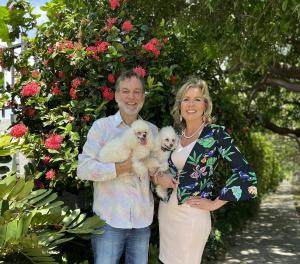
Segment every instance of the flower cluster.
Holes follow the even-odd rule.
[[[11,128],[10,135],[16,138],[18,138],[22,137],[28,132],[28,128],[23,124],[17,124],[15,125]]]
[[[133,68],[133,71],[139,75],[143,78],[144,78],[146,74],[146,70],[140,66]]]
[[[99,88],[102,93],[103,98],[109,101],[113,100],[114,96],[114,94],[113,90],[109,87],[105,86],[102,86]]]
[[[133,25],[132,25],[131,21],[128,20],[124,22],[122,26],[122,30],[125,31],[129,32],[133,29]]]
[[[114,84],[116,80],[115,81],[115,76],[113,74],[109,74],[107,78],[107,79],[110,83]]]
[[[72,85],[69,92],[70,97],[74,100],[78,99],[77,98],[77,89],[82,83],[82,81],[78,78],[76,78],[72,80]]]
[[[62,136],[55,134],[54,134],[50,136],[46,139],[45,143],[45,147],[48,149],[52,149],[56,150],[60,149],[61,145],[61,144],[63,140]]]
[[[161,46],[162,46],[160,42],[157,38],[154,38],[149,41],[149,42],[142,46],[144,50],[149,52],[153,53],[154,56],[157,57],[160,55],[160,50]]]
[[[105,53],[110,45],[110,43],[106,42],[97,42],[96,41],[95,46],[88,46],[86,49],[86,55],[95,59],[97,60],[101,59],[99,57],[99,53]]]
[[[110,0],[110,5],[112,10],[115,10],[118,6],[119,8],[120,4],[119,0]]]
[[[110,18],[110,16],[107,20],[107,22],[106,27],[105,27],[107,31],[110,31],[113,26],[114,26],[117,21],[117,18]]]
[[[43,157],[42,161],[44,165],[48,165],[50,162],[51,161],[51,157],[48,155],[47,155]]]
[[[21,96],[25,97],[34,96],[40,92],[40,87],[38,83],[34,82],[31,82],[23,86],[21,92]]]
[[[60,51],[62,51],[66,49],[71,50],[73,50],[75,46],[75,45],[72,41],[68,40],[64,40],[57,42],[53,44],[54,45],[48,47],[48,54],[50,54],[51,55],[55,50]]]
[[[46,172],[46,177],[45,178],[49,180],[53,180],[55,178],[56,174],[56,172],[52,169],[50,169],[50,170]]]

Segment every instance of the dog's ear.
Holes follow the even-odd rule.
[[[134,147],[137,143],[138,142],[137,137],[133,128],[131,127],[125,131],[123,135],[123,138],[125,142],[124,143],[130,148]]]

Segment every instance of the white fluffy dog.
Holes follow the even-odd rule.
[[[153,147],[153,136],[151,131],[148,125],[145,121],[141,120],[137,120],[132,123],[130,128],[123,133],[121,137],[115,138],[105,144],[100,151],[99,156],[101,162],[113,162],[113,163],[126,161],[131,155],[132,161],[132,166],[134,171],[136,175],[140,177],[145,175],[148,171],[148,169],[141,160],[149,157],[151,151]]]
[[[171,151],[172,151],[177,147],[178,141],[178,137],[173,127],[169,126],[167,127],[163,127],[159,132],[158,136],[155,140],[154,150],[151,154],[151,158],[147,160],[147,165],[151,173],[156,173],[165,172],[169,170],[168,159],[170,155]],[[167,190],[158,184],[155,189],[158,196],[164,200],[167,196]]]

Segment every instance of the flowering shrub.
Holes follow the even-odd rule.
[[[172,102],[164,93],[169,94],[175,83],[174,60],[171,55],[172,48],[169,33],[163,26],[156,29],[155,35],[145,23],[142,18],[132,15],[127,1],[105,0],[80,6],[66,1],[64,5],[58,4],[57,0],[52,0],[53,4],[43,8],[48,14],[50,21],[41,27],[26,53],[19,58],[17,67],[21,75],[13,91],[13,96],[21,97],[21,103],[15,110],[17,121],[25,124],[30,129],[26,136],[27,150],[25,154],[31,159],[30,170],[42,184],[38,185],[45,187],[49,185],[54,186],[59,183],[71,188],[81,186],[76,177],[77,157],[84,143],[88,129],[96,119],[116,111],[113,101],[114,97],[114,84],[122,70],[132,69],[145,79],[148,89],[147,94],[159,101],[162,106],[157,109],[169,108]],[[26,63],[30,56],[34,57],[35,64],[31,65]]]

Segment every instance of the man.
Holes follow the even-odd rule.
[[[153,197],[149,187],[149,177],[135,177],[138,175],[132,175],[130,182],[122,180],[121,174],[128,172],[133,174],[131,159],[121,163],[101,163],[98,158],[99,151],[104,144],[111,139],[120,135],[136,120],[140,118],[138,114],[144,104],[145,94],[145,86],[144,81],[139,75],[132,71],[128,71],[121,74],[116,83],[115,99],[120,110],[114,115],[96,120],[88,133],[86,142],[83,148],[83,152],[79,156],[79,162],[77,172],[79,178],[83,180],[93,180],[94,190],[93,212],[106,221],[103,234],[92,236],[92,242],[95,264],[111,264],[118,263],[123,252],[125,251],[125,259],[126,263],[146,264],[148,259],[148,252],[150,232],[149,226],[152,222],[153,216]],[[157,127],[148,123],[154,135],[157,136]]]

